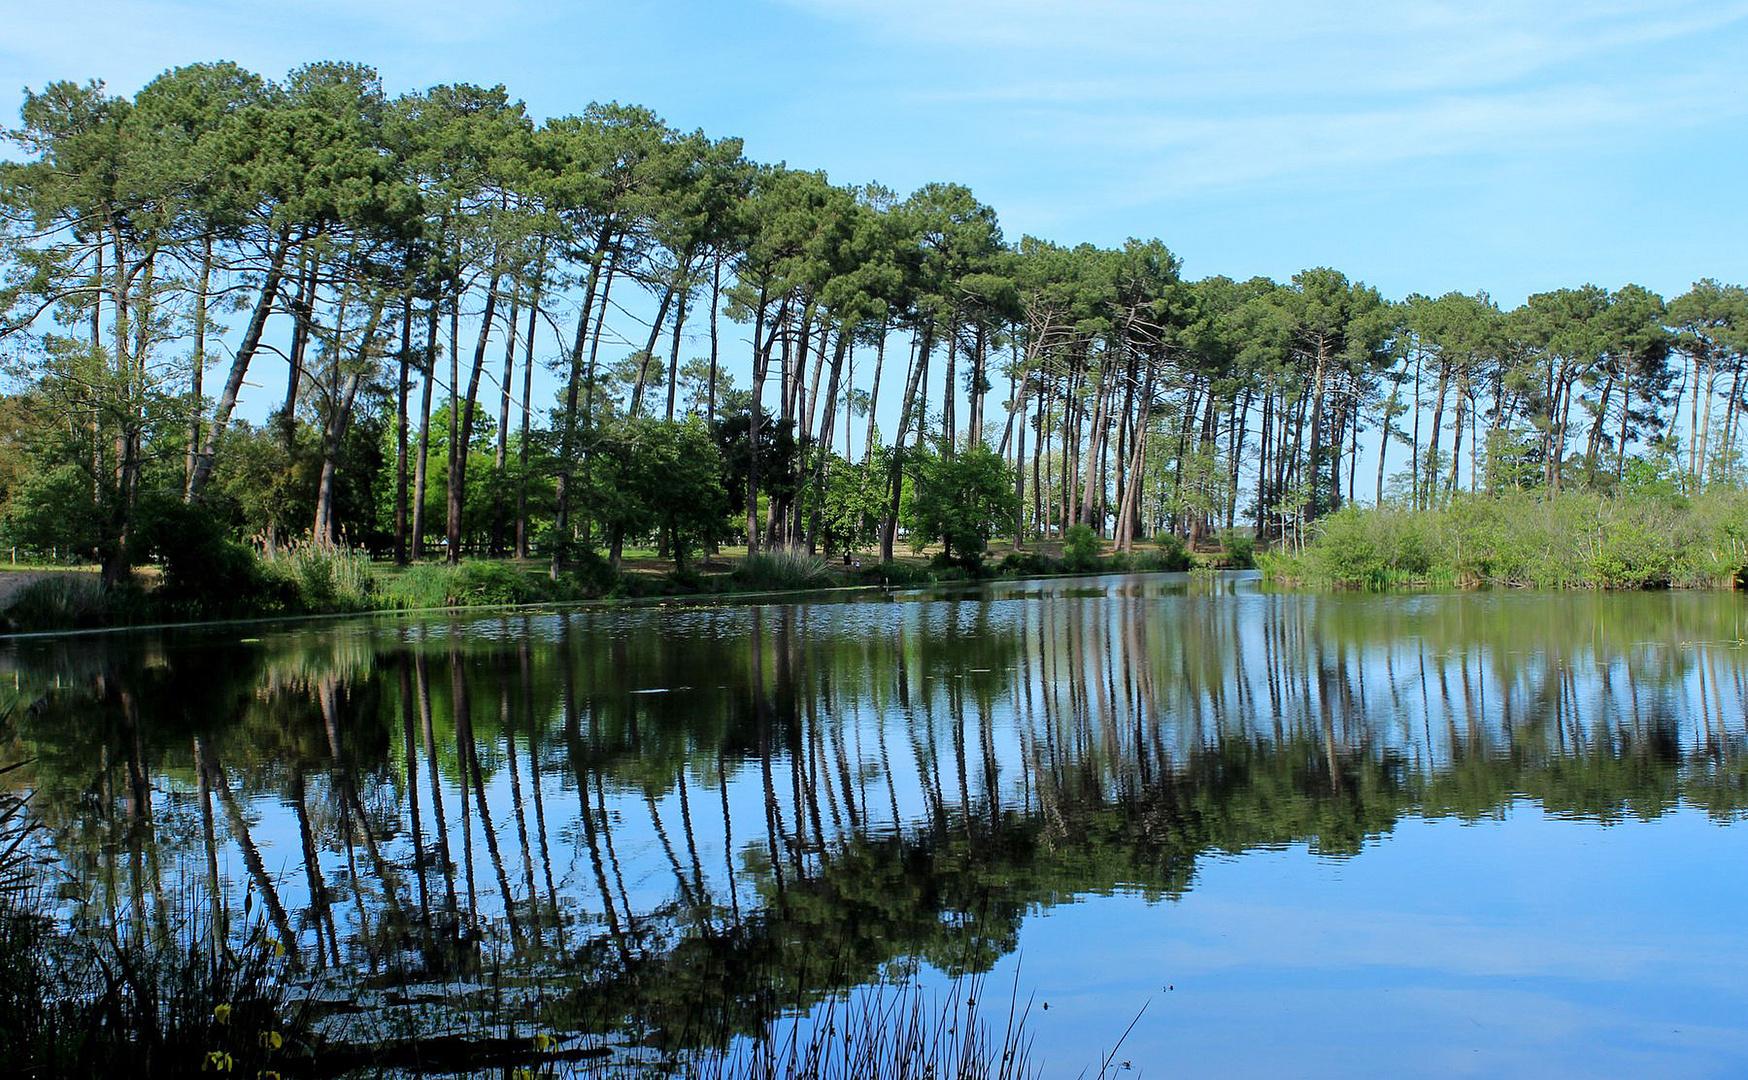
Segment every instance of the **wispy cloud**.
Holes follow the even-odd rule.
[[[1222,4],[1098,0],[1074,5],[1037,0],[786,0],[799,8],[848,23],[905,54],[909,96],[916,107],[975,111],[1030,152],[1054,146],[1075,156],[1104,199],[1167,195],[1220,186],[1357,174],[1404,161],[1546,152],[1554,148],[1652,140],[1659,128],[1740,117],[1748,100],[1739,63],[1726,55],[1748,28],[1748,2],[1565,3],[1556,0],[1404,3],[1369,0],[1337,7],[1270,0],[1237,0]]]

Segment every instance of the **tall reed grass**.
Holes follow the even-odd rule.
[[[739,561],[731,572],[736,584],[743,588],[757,590],[780,590],[818,588],[841,584],[841,580],[825,559],[798,546],[773,546],[762,550]]]

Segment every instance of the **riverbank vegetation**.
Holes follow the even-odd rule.
[[[1652,493],[1609,497],[1587,491],[1549,500],[1523,494],[1456,497],[1443,506],[1419,511],[1406,507],[1346,508],[1319,520],[1304,548],[1274,551],[1262,559],[1267,576],[1281,583],[1339,587],[1456,586],[1519,586],[1587,589],[1748,587],[1748,492],[1725,488],[1692,498]]]
[[[1392,299],[1330,267],[1279,280],[1182,277],[1179,259],[1158,239],[1107,248],[1004,235],[995,210],[950,181],[901,193],[746,158],[740,139],[675,128],[638,106],[594,104],[538,123],[504,87],[444,86],[391,98],[368,66],[322,62],[273,80],[222,62],[166,71],[130,97],[71,81],[28,92],[0,179],[0,331],[10,383],[0,401],[0,547],[25,560],[98,564],[109,611],[127,610],[137,567],[163,571],[146,604],[194,616],[366,608],[462,599],[564,597],[612,592],[627,548],[651,544],[683,583],[697,580],[694,563],[736,540],[753,562],[774,546],[893,564],[902,541],[977,574],[992,544],[1062,543],[1077,526],[1134,560],[1160,537],[1304,548],[1319,520],[1362,501],[1432,513],[1488,496],[1514,544],[1652,483],[1685,497],[1742,487],[1748,290],[1707,279],[1669,300],[1637,285],[1553,289],[1506,310],[1483,293]],[[1528,569],[1450,559],[1451,577],[1570,584],[1700,580],[1701,566]],[[375,590],[358,567],[365,560],[448,563]],[[32,601],[76,621],[92,608],[92,588],[66,585]],[[285,387],[277,407],[255,424],[238,413],[250,382]],[[470,558],[542,563],[546,585],[505,569],[463,568]],[[1438,574],[1385,560],[1378,573],[1335,568],[1296,578]]]

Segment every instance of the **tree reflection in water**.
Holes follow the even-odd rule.
[[[323,997],[385,1012],[417,1006],[426,1032],[478,1030],[480,1008],[522,1029],[618,1034],[667,1046],[718,1044],[831,992],[925,964],[949,973],[980,973],[1018,946],[1026,917],[1091,894],[1184,895],[1204,856],[1300,842],[1330,856],[1353,853],[1409,815],[1477,820],[1529,799],[1552,813],[1598,820],[1658,816],[1684,803],[1729,821],[1744,807],[1745,611],[1736,596],[1490,594],[1308,597],[1133,577],[1094,590],[1039,582],[877,603],[505,615],[416,622],[389,619],[287,629],[240,642],[236,628],[12,643],[1,656],[20,694],[6,755],[34,762],[6,779],[35,790],[44,850],[67,880],[58,914],[81,925],[170,931],[197,894],[221,936],[249,891]]]

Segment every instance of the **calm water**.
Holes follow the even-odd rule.
[[[4,758],[35,760],[5,780],[33,788],[65,916],[112,921],[133,935],[263,912],[328,998],[448,1025],[494,964],[546,1025],[669,1046],[721,1038],[848,985],[985,973],[985,994],[1033,1001],[1029,1027],[1047,1075],[1089,1073],[1139,1014],[1117,1056],[1152,1075],[1742,1075],[1748,1072],[1744,830],[1748,793],[1748,600],[1733,594],[1281,595],[1242,580],[1150,575],[1017,584],[847,602],[398,619],[15,641],[0,646],[0,667],[17,693]]]

